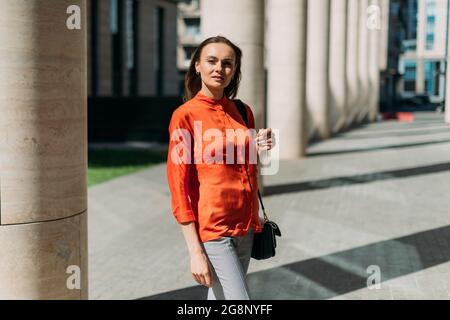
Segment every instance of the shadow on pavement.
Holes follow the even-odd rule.
[[[366,183],[391,179],[403,178],[426,174],[431,174],[450,170],[450,162],[436,164],[404,169],[391,170],[351,176],[347,176],[295,183],[276,185],[272,185],[264,186],[264,196],[268,196],[281,194],[317,190]]]
[[[391,149],[397,149],[413,147],[438,144],[443,143],[450,143],[450,138],[445,140],[435,140],[424,142],[420,142],[405,144],[391,145],[375,147],[365,148],[361,148],[346,150],[330,151],[308,152],[306,157],[312,157],[330,155],[346,154],[353,153],[364,152],[384,150]]]
[[[394,133],[385,133],[363,134],[344,135],[346,134],[339,135],[335,136],[340,138],[346,140],[370,139],[374,139],[386,137],[392,137],[409,136],[424,135],[428,135],[444,133],[450,133],[450,125],[448,128],[440,129],[426,130],[416,131],[410,132],[412,131],[402,131]]]
[[[410,129],[431,128],[435,127],[437,125],[442,125],[447,126],[450,124],[446,124],[444,120],[416,120],[413,122],[405,122],[401,123],[401,129],[396,126],[396,130]],[[363,129],[367,132],[382,132],[390,129],[385,127],[387,126],[382,127],[378,126],[374,127],[372,123],[362,124],[361,129]],[[392,124],[398,124],[398,121],[392,120]],[[384,121],[384,123],[389,125],[391,123]]]
[[[368,272],[368,267],[374,265],[380,268],[382,282],[403,276],[450,261],[450,225],[401,237],[362,246],[319,257],[280,266],[275,268],[257,272],[248,275],[248,280],[253,299],[269,299],[273,300],[284,299],[328,299],[363,288],[367,288],[367,281],[372,272]],[[195,286],[141,298],[145,300],[176,300],[180,299],[197,300],[206,298],[207,289],[199,286]]]

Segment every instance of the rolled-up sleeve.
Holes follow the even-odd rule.
[[[191,127],[188,116],[179,112],[175,111],[172,116],[169,127],[170,140],[169,144],[167,162],[167,175],[168,183],[171,193],[171,197],[172,212],[178,223],[182,223],[196,221],[196,217],[192,208],[189,196],[189,181],[190,169],[192,161],[193,139]]]

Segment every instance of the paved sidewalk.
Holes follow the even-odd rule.
[[[248,277],[253,299],[450,299],[450,147],[450,126],[444,124],[442,115],[431,113],[416,114],[416,121],[412,123],[386,122],[369,124],[333,138],[310,146],[308,159],[292,161],[281,161],[278,175],[263,178],[267,195],[264,199],[268,214],[281,228],[283,235],[278,241],[277,257],[264,261],[251,260]],[[164,163],[149,169],[89,188],[89,299],[203,299],[206,294],[205,288],[195,285],[189,271],[189,261],[183,236],[170,211],[170,196],[166,181]],[[367,289],[368,268],[379,268],[382,282],[379,289]]]

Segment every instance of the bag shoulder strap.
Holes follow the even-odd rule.
[[[244,122],[247,126],[247,128],[249,124],[248,122],[248,118],[246,108],[243,102],[239,99],[235,99],[232,101],[234,101],[242,118],[243,118]],[[264,220],[267,221],[269,220],[265,212],[265,210],[260,192],[258,189],[258,196],[261,206],[264,216]]]
[[[239,99],[235,99],[234,102],[235,102],[238,109],[244,121],[248,128],[249,123],[248,122],[248,117],[244,103],[240,100]]]

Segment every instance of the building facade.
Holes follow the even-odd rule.
[[[181,96],[184,92],[184,77],[189,67],[193,54],[195,50],[202,40],[200,27],[201,21],[200,0],[186,0],[178,4],[177,29],[178,36],[177,51],[177,64],[179,72],[179,93]]]
[[[90,96],[165,96],[178,94],[178,77],[176,49],[177,29],[177,1],[171,0],[90,0],[88,2],[88,67],[88,92]]]
[[[448,0],[417,0],[417,25],[416,38],[407,39],[404,43],[404,53],[400,56],[399,68],[402,78],[399,89],[402,97],[409,97],[420,94],[429,96],[432,102],[443,102],[445,93],[445,71],[447,43],[448,5]]]

